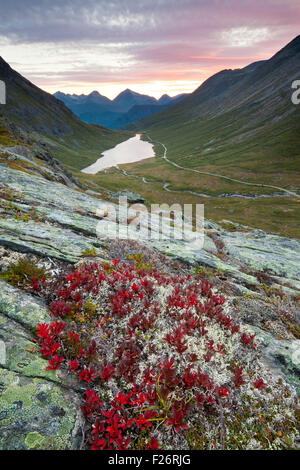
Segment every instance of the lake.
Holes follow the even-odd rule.
[[[83,169],[82,172],[88,174],[95,174],[107,168],[115,166],[119,164],[131,163],[139,161],[145,159],[150,158],[155,156],[153,148],[153,144],[146,141],[141,140],[141,134],[135,134],[137,135],[117,145],[113,148],[103,152],[101,157],[94,163]]]

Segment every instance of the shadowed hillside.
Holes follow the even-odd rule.
[[[300,123],[300,106],[293,105],[291,101],[292,90],[291,83],[299,77],[300,57],[300,36],[298,36],[269,60],[256,62],[242,69],[221,71],[208,79],[193,93],[181,102],[155,116],[151,116],[130,127],[147,130],[154,139],[162,142],[167,146],[169,158],[175,161],[183,163],[185,167],[198,168],[209,166],[220,169],[228,175],[242,173],[249,179],[255,177],[257,172],[267,174],[271,179],[283,171],[287,178],[282,180],[288,185],[290,181],[295,188],[296,181],[292,174],[299,171]]]
[[[2,129],[2,141],[0,137],[0,144],[7,143],[3,139],[3,135],[7,132],[15,137],[16,141],[27,142],[27,146],[34,141],[44,146],[46,145],[54,156],[71,169],[81,169],[96,160],[104,149],[109,148],[126,139],[130,133],[112,131],[98,125],[91,125],[84,123],[58,99],[38,88],[11,68],[4,60],[0,57],[0,79],[6,83],[7,95],[7,104],[0,108],[0,124]]]

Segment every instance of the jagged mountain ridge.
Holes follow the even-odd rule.
[[[94,91],[87,95],[65,94],[59,91],[54,94],[55,97],[63,101],[79,118],[88,123],[95,123],[103,125],[112,129],[117,129],[125,126],[137,120],[158,112],[180,101],[185,98],[188,94],[181,94],[171,97],[166,94],[162,95],[158,100],[154,97],[137,93],[127,88],[112,100],[102,95],[98,91]]]

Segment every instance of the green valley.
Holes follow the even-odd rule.
[[[106,174],[98,174],[91,179],[99,185],[107,188],[116,187],[124,189],[133,187],[150,202],[205,202],[207,217],[216,221],[229,218],[234,222],[276,232],[283,235],[299,237],[300,206],[298,197],[273,188],[258,186],[261,184],[279,187],[300,195],[300,106],[295,106],[291,101],[291,82],[296,76],[300,58],[300,35],[289,44],[270,59],[252,64],[243,69],[225,70],[211,77],[186,99],[170,108],[131,125],[128,129],[144,132],[144,138],[155,142],[156,158],[121,167],[127,172],[138,177],[128,177],[115,169]],[[217,174],[242,181],[239,183],[209,175],[192,172],[188,170]],[[186,170],[177,167],[162,158],[165,145],[168,159]],[[210,196],[201,198],[186,191],[203,194]],[[168,189],[176,192],[168,192],[163,189],[168,182]],[[233,197],[234,195],[249,196],[254,198]],[[257,184],[252,186],[241,182]],[[257,199],[253,196],[266,196]],[[152,184],[144,182],[143,177]]]

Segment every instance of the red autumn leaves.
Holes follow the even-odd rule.
[[[208,281],[196,280],[189,276],[185,277],[160,274],[155,269],[151,272],[120,264],[118,260],[114,260],[111,267],[100,267],[95,263],[77,270],[65,277],[52,295],[52,301],[49,306],[51,315],[57,319],[49,324],[37,324],[37,332],[41,353],[49,362],[49,369],[63,368],[86,386],[82,409],[90,425],[90,444],[92,449],[127,449],[134,445],[142,432],[144,436],[144,449],[156,449],[160,445],[154,430],[161,423],[167,433],[186,432],[195,414],[225,404],[232,393],[231,387],[240,388],[246,380],[242,367],[237,365],[232,371],[232,385],[217,385],[207,373],[203,372],[201,364],[209,364],[217,357],[226,357],[226,344],[220,343],[209,337],[209,326],[212,321],[229,337],[237,334],[242,348],[253,348],[254,336],[239,333],[240,326],[222,309],[226,298],[214,294],[212,285]],[[106,358],[92,332],[100,328],[103,343],[115,337],[114,332],[119,329],[122,321],[122,333],[109,345]],[[160,340],[167,345],[168,355],[157,348],[157,339],[164,321],[173,327]],[[204,338],[205,351],[202,355],[189,350],[189,339]],[[87,300],[100,299],[101,305],[87,312]],[[261,391],[266,385],[262,379],[257,379],[252,386]],[[159,297],[160,287],[169,292],[163,302]],[[109,385],[113,383],[120,391],[114,396]],[[110,399],[105,395],[108,390]],[[84,323],[78,320],[86,319]]]

